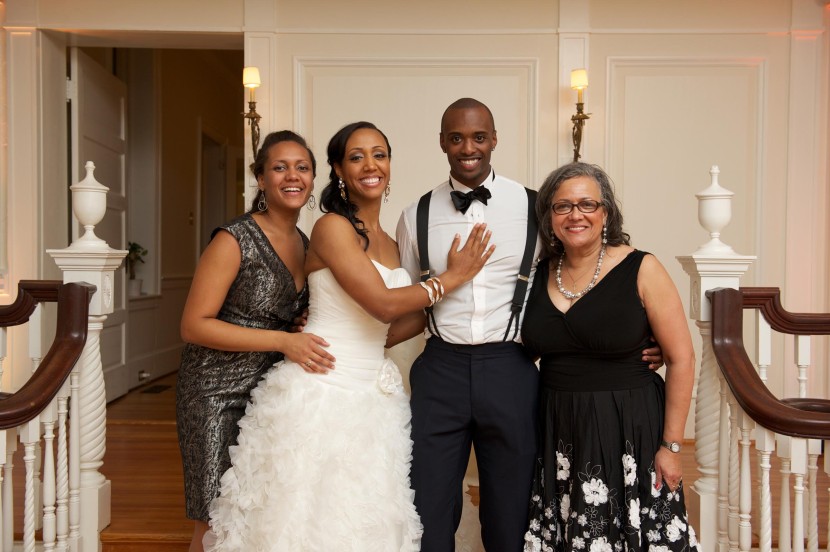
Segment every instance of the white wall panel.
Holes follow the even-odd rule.
[[[446,158],[439,146],[440,118],[446,107],[458,98],[469,96],[483,101],[493,112],[500,141],[493,155],[493,166],[498,173],[530,185],[538,181],[535,152],[533,146],[536,129],[536,61],[531,59],[497,60],[489,62],[412,59],[405,60],[315,59],[299,58],[298,64],[297,96],[299,100],[298,127],[310,142],[320,165],[316,182],[318,194],[328,181],[329,168],[325,163],[326,143],[338,129],[354,120],[372,121],[388,135],[393,151],[392,193],[381,214],[381,223],[388,232],[393,232],[400,212],[425,192],[447,178],[448,168]]]

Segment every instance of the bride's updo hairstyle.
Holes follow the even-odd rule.
[[[323,213],[336,213],[348,219],[357,233],[365,239],[364,250],[368,249],[369,239],[363,223],[357,216],[358,207],[349,200],[348,189],[346,191],[346,200],[341,195],[339,187],[340,180],[335,170],[335,165],[339,164],[342,168],[345,160],[347,142],[354,132],[361,129],[369,129],[377,131],[383,138],[386,143],[388,156],[391,160],[391,147],[385,134],[372,123],[364,121],[359,121],[347,125],[340,129],[330,140],[327,149],[327,161],[331,168],[329,182],[322,192],[320,202]]]
[[[563,166],[555,170],[546,178],[539,191],[536,204],[536,213],[539,224],[539,232],[543,242],[544,256],[551,258],[558,258],[564,251],[563,244],[554,234],[551,227],[550,218],[552,200],[556,192],[564,181],[578,177],[588,177],[597,183],[600,193],[600,201],[607,214],[606,226],[607,230],[607,245],[611,246],[622,245],[630,245],[630,237],[623,229],[623,217],[622,212],[613,190],[613,186],[610,178],[600,166],[579,162],[575,162]]]
[[[312,177],[316,176],[316,160],[312,151],[308,146],[304,138],[295,132],[288,130],[282,130],[269,133],[265,138],[258,152],[254,161],[250,166],[250,169],[256,179],[264,175],[266,165],[271,147],[279,143],[288,141],[296,143],[303,147],[308,152],[312,167]],[[254,213],[259,211],[258,204],[264,196],[264,190],[258,190],[252,202],[249,213]]]

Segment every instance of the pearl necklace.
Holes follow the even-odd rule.
[[[600,251],[597,263],[592,280],[582,291],[575,293],[569,291],[564,288],[561,277],[561,270],[563,262],[565,256],[564,251],[561,255],[556,269],[556,282],[559,292],[568,299],[571,300],[579,299],[592,289],[596,284],[600,273],[603,260],[606,250],[606,246],[603,244]]]

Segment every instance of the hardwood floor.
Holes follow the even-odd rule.
[[[107,447],[101,472],[112,482],[112,506],[111,525],[102,532],[102,552],[187,551],[193,528],[193,522],[185,518],[182,471],[175,425],[175,374],[151,383],[110,404],[107,409]]]
[[[107,447],[101,472],[112,482],[112,506],[111,525],[102,532],[102,552],[187,552],[193,523],[185,518],[184,509],[182,474],[175,427],[175,374],[150,383],[107,406]],[[827,491],[830,481],[820,470],[819,491],[819,510],[825,518],[819,520],[819,534],[822,546],[826,543],[828,502]],[[687,485],[697,478],[694,458],[693,443],[688,442],[682,453]],[[695,493],[687,488],[687,499],[692,526],[699,527],[696,514]],[[775,464],[772,476],[772,487],[776,496],[781,483]],[[471,495],[477,504],[477,488],[472,488]],[[778,512],[778,498],[774,496],[774,512]],[[757,535],[757,524],[753,519],[753,530]],[[752,509],[757,513],[757,503]],[[753,455],[753,464],[758,463]]]

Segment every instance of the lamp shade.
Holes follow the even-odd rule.
[[[261,84],[260,76],[258,68],[253,66],[251,67],[245,67],[243,70],[243,85],[248,88],[258,88]]]
[[[571,88],[577,90],[582,90],[588,87],[588,79],[587,70],[583,68],[578,69],[571,70]]]

